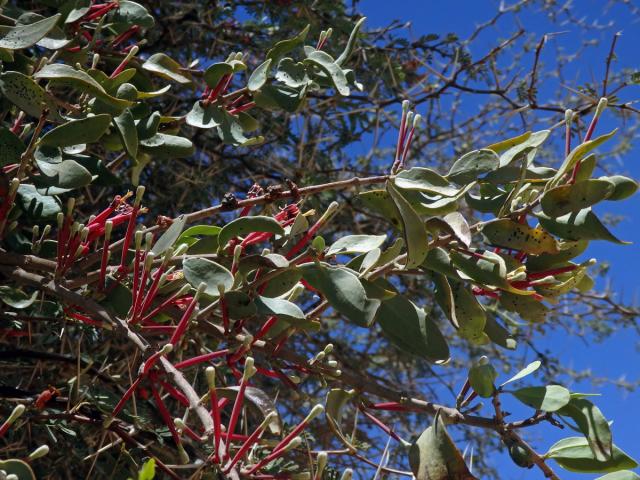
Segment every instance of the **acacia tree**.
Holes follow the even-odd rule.
[[[626,200],[638,187],[632,179],[605,170],[593,152],[616,133],[598,133],[598,121],[605,111],[628,116],[635,108],[618,98],[635,77],[610,70],[617,36],[612,45],[601,90],[592,84],[578,97],[538,100],[539,58],[547,38],[534,42],[532,70],[525,78],[498,66],[499,56],[525,34],[521,29],[476,59],[467,49],[476,36],[503,16],[530,4],[524,1],[502,9],[467,40],[427,36],[410,43],[391,27],[366,33],[363,18],[334,2],[212,5],[186,2],[43,1],[3,4],[0,31],[0,143],[0,289],[2,333],[2,471],[17,478],[104,477],[233,478],[351,478],[354,468],[362,477],[469,478],[492,473],[482,455],[503,447],[518,466],[539,469],[541,477],[558,478],[555,467],[631,480],[637,463],[613,443],[611,426],[594,401],[561,385],[560,364],[543,353],[519,373],[512,352],[522,343],[534,348],[570,310],[587,328],[591,317],[611,330],[634,321],[637,313],[605,294],[593,294],[595,261],[576,261],[592,240],[622,243],[591,210],[598,202]],[[529,444],[526,431],[542,424],[568,425],[577,432],[554,444]],[[445,129],[465,93],[487,99],[480,113]],[[365,159],[350,160],[350,143],[370,137],[374,147]],[[477,445],[474,472],[453,439]],[[495,120],[516,111],[524,124],[496,130]],[[549,112],[548,129],[527,130],[536,111]],[[508,418],[504,409],[518,402],[531,410],[521,418]],[[504,137],[490,144],[474,133],[479,125]],[[380,150],[380,138],[395,129],[395,151]],[[428,165],[415,152],[433,152]],[[437,385],[458,392],[452,401]],[[267,17],[271,30],[254,19]],[[453,144],[454,158],[441,146]],[[633,135],[633,122],[621,134]]]

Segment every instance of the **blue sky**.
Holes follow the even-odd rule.
[[[386,0],[363,0],[358,9],[368,17],[367,24],[369,28],[385,26],[393,19],[412,22],[413,34],[454,32],[463,38],[470,34],[477,24],[486,22],[497,9],[499,2],[494,0],[401,0],[393,2]],[[602,43],[569,69],[573,81],[585,81],[603,78],[604,63],[612,35],[621,29],[623,33],[618,43],[615,68],[628,67],[639,69],[637,49],[640,44],[640,24],[630,19],[627,7],[620,5],[607,8],[608,2],[604,0],[578,0],[573,2],[573,14],[604,25],[612,22],[612,26],[591,35]],[[640,358],[637,335],[632,331],[620,331],[603,344],[588,344],[577,338],[571,338],[558,331],[554,337],[539,344],[559,352],[564,364],[581,371],[589,368],[594,377],[626,378],[633,381],[640,377]],[[610,278],[614,290],[630,301],[639,293],[640,252],[637,246],[640,242],[639,218],[635,214],[640,207],[640,194],[624,202],[608,203],[597,210],[625,216],[624,220],[612,230],[621,238],[633,242],[632,246],[622,246],[601,242],[592,242],[587,256],[611,263]],[[586,382],[569,386],[574,391],[598,392],[603,394],[597,401],[607,418],[613,421],[614,442],[635,458],[640,460],[640,443],[637,438],[640,421],[640,393],[629,394],[610,386],[595,388]],[[570,23],[559,27],[531,8],[518,18],[526,30],[539,36],[560,30],[567,31],[553,41],[569,50],[577,45],[586,34]],[[478,39],[478,51],[485,51],[495,45],[496,39],[505,38],[517,28],[513,16],[505,16],[496,26]],[[542,479],[539,470],[524,470],[514,466],[507,457],[495,460],[501,468],[501,479]],[[542,453],[559,438],[573,435],[572,433],[549,428],[532,432],[531,441]],[[636,142],[633,149],[622,160],[619,170],[636,179],[640,178],[640,153]],[[595,479],[598,475],[577,475],[564,471],[550,462],[562,479]],[[619,125],[606,112],[600,127],[600,133]],[[553,64],[554,48],[544,50],[540,60]],[[640,98],[640,85],[629,90],[631,95]],[[466,108],[475,109],[472,98]],[[530,64],[522,67],[525,74]],[[528,61],[534,61],[532,52]],[[516,0],[507,0],[508,5]]]

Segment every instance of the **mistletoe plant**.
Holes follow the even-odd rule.
[[[596,260],[576,261],[593,239],[621,243],[591,210],[598,202],[626,200],[638,187],[632,179],[618,175],[594,177],[597,159],[593,152],[616,133],[594,136],[608,99],[599,100],[585,137],[572,146],[572,111],[565,112],[565,153],[558,168],[539,162],[538,153],[554,130],[530,132],[462,154],[445,172],[408,164],[412,141],[420,135],[420,117],[404,101],[395,155],[386,173],[319,184],[281,187],[254,185],[241,200],[230,194],[217,205],[169,218],[154,210],[154,194],[138,184],[141,173],[159,163],[192,156],[195,150],[187,132],[210,129],[229,147],[252,147],[266,140],[255,115],[280,115],[304,110],[309,96],[340,97],[362,88],[349,65],[364,19],[357,21],[348,39],[335,39],[329,28],[310,46],[308,26],[293,38],[275,43],[263,58],[248,58],[239,51],[201,69],[197,59],[186,66],[162,52],[146,52],[139,42],[154,25],[153,12],[130,0],[44,2],[37,12],[3,4],[0,31],[0,201],[0,293],[3,342],[41,362],[40,393],[31,391],[30,380],[4,386],[2,407],[10,407],[0,429],[8,453],[0,463],[3,479],[55,478],[41,456],[62,456],[55,431],[78,436],[101,433],[90,459],[96,460],[117,445],[129,454],[120,471],[152,479],[156,468],[169,478],[351,479],[352,469],[339,470],[345,456],[389,474],[434,480],[476,478],[446,430],[451,423],[484,430],[500,439],[517,466],[538,468],[544,477],[558,479],[549,460],[570,471],[605,474],[602,479],[633,479],[637,463],[612,442],[611,425],[590,397],[557,384],[522,386],[517,383],[540,367],[539,360],[504,381],[486,356],[476,357],[454,405],[441,405],[404,391],[403,384],[372,379],[354,365],[341,364],[331,343],[308,357],[297,346],[329,326],[346,331],[379,330],[391,347],[442,370],[455,353],[451,340],[479,348],[492,344],[511,351],[517,348],[515,313],[526,323],[544,323],[550,307],[575,289],[586,292],[594,285],[588,271]],[[381,220],[377,231],[343,235],[327,243],[322,233],[346,203],[326,200],[328,193],[339,191]],[[370,461],[360,431],[374,429],[403,453],[397,466]],[[523,430],[544,423],[577,431],[539,453],[522,438]],[[433,423],[411,440],[403,439],[385,416],[433,415]],[[183,115],[164,115],[157,100],[183,100],[172,88],[187,88],[198,98],[185,104]],[[69,357],[58,353],[58,334],[79,348],[71,367],[53,375],[47,362],[67,362]],[[516,401],[531,409],[530,417],[510,420],[502,406]],[[418,276],[432,287],[421,299],[413,297],[405,282]],[[30,438],[48,444],[18,458],[10,453]],[[121,187],[121,174],[136,187],[108,199],[105,193]],[[336,58],[326,51],[330,39],[344,43]],[[85,337],[91,337],[95,351],[79,353]],[[433,298],[437,309],[425,308],[425,298]],[[311,197],[324,209],[306,207]],[[490,412],[474,400],[487,398]],[[312,391],[326,399],[316,405]],[[437,308],[449,323],[439,322]]]

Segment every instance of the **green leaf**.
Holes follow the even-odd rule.
[[[161,116],[160,112],[154,112],[146,117],[138,121],[136,125],[139,140],[146,140],[156,135],[160,124]]]
[[[409,463],[416,480],[476,480],[470,472],[462,455],[453,442],[446,429],[439,410],[436,414],[432,425],[423,432],[420,436],[411,446],[409,452]]]
[[[175,243],[179,244],[189,238],[200,237],[198,236],[217,237],[221,229],[221,227],[209,225],[197,225],[184,230],[180,235]]]
[[[306,88],[293,88],[283,85],[266,85],[259,91],[254,93],[254,100],[257,106],[265,109],[274,111],[283,110],[290,113],[295,113],[302,105],[304,101],[306,93]]]
[[[125,109],[122,114],[113,119],[114,123],[119,134],[124,147],[126,151],[133,160],[137,157],[138,145],[138,134],[134,118],[130,110],[129,109]]]
[[[437,247],[430,250],[421,267],[431,270],[454,280],[459,280],[462,278],[452,264],[449,252],[440,247]]]
[[[342,430],[341,425],[341,421],[343,414],[342,410],[347,402],[356,395],[356,390],[351,390],[347,391],[337,388],[332,388],[327,394],[325,405],[325,416],[329,427],[335,434],[347,447],[353,451],[357,451],[357,447],[353,446],[347,435]]]
[[[247,87],[250,92],[254,92],[260,90],[265,84],[267,80],[272,61],[273,60],[269,58],[255,69],[250,76],[247,83]]]
[[[557,412],[558,415],[572,418],[575,422],[578,428],[585,436],[590,446],[595,458],[599,461],[605,461],[610,459],[612,454],[612,433],[608,422],[598,407],[590,401],[583,398],[572,398],[569,403]]]
[[[0,286],[0,300],[7,305],[19,310],[27,308],[34,303],[38,295],[38,291],[34,291],[31,297],[21,290],[7,286]]]
[[[517,342],[509,330],[508,330],[497,321],[493,315],[487,313],[484,332],[490,339],[493,343],[509,350],[515,350],[517,347]]]
[[[515,397],[523,403],[535,409],[550,412],[555,412],[568,404],[570,400],[570,392],[564,387],[557,385],[548,385],[550,386],[527,387],[511,392]]]
[[[186,257],[182,263],[185,280],[196,289],[203,281],[206,285],[205,293],[210,296],[216,298],[219,296],[218,286],[221,285],[227,291],[231,289],[234,281],[233,276],[227,269],[215,262],[203,258],[191,257]]]
[[[218,84],[224,75],[228,75],[232,74],[234,70],[232,64],[225,62],[218,62],[211,65],[206,69],[203,76],[206,83],[210,88],[215,88]]]
[[[395,185],[401,189],[412,190],[416,190],[432,194],[437,194],[449,197],[455,196],[459,193],[459,189],[450,185],[449,181],[431,169],[420,167],[415,167],[408,170],[404,170],[398,173],[394,180]]]
[[[306,68],[304,64],[300,62],[296,62],[292,59],[287,57],[280,60],[275,76],[276,80],[277,80],[292,88],[298,88],[306,85],[311,82],[307,74]]]
[[[140,141],[140,145],[145,153],[157,158],[181,158],[191,156],[195,150],[193,143],[188,139],[180,136],[158,133],[151,137]]]
[[[230,318],[236,320],[248,318],[255,316],[257,312],[257,308],[255,303],[247,293],[240,291],[230,291],[224,294],[224,299],[228,313]]]
[[[446,277],[438,274],[434,274],[433,279],[436,287],[435,294],[436,301],[452,324],[458,331],[461,336],[476,344],[485,344],[490,341],[484,330],[486,322],[486,315],[484,309],[479,303],[473,294],[465,287],[463,283],[452,280],[448,281]]]
[[[222,108],[218,105],[205,105],[203,101],[198,100],[194,104],[192,108],[186,116],[185,120],[188,125],[198,128],[206,129],[219,126],[217,119],[222,114],[218,111]]]
[[[119,91],[120,87],[131,80],[136,75],[137,71],[135,68],[127,68],[113,78],[109,76],[101,70],[95,69],[89,69],[86,73],[98,83],[106,92],[113,93]],[[132,92],[131,88],[135,94],[137,90],[135,86],[129,83],[125,88]],[[122,94],[126,92],[121,92]]]
[[[264,288],[265,289],[261,292],[262,296],[273,297],[283,295],[291,290],[299,282],[302,277],[302,272],[297,268],[289,268],[271,278]]]
[[[29,77],[17,72],[9,71],[0,74],[0,91],[9,101],[28,114],[37,118],[42,114],[43,105],[50,109],[50,118],[57,118],[57,107],[46,97],[45,92],[40,86]]]
[[[259,269],[265,269],[269,270],[280,269],[287,269],[290,265],[289,261],[284,256],[277,254],[272,254],[260,255],[254,254],[256,255],[245,255],[240,259],[238,269],[237,271],[243,275],[247,274],[252,271]]]
[[[500,155],[500,167],[504,167],[510,164],[523,154],[528,153],[529,151],[538,147],[550,136],[550,130],[542,130],[542,131],[530,133],[522,142],[509,148]]]
[[[587,208],[575,213],[571,213],[554,219],[550,218],[542,213],[537,213],[541,226],[553,234],[568,240],[604,240],[620,244],[628,244],[630,243],[618,239],[604,226],[598,218],[591,210],[591,208]]]
[[[425,312],[402,295],[397,295],[392,298],[382,302],[376,314],[376,319],[386,337],[403,352],[420,357],[432,362],[441,363],[447,362],[450,357],[449,348],[445,339],[434,322],[427,316]]]
[[[277,220],[271,217],[263,216],[247,216],[240,217],[230,222],[223,227],[218,236],[219,245],[223,248],[232,239],[239,236],[244,236],[250,233],[257,232],[265,232],[280,235],[284,235],[284,230]]]
[[[111,116],[107,114],[100,114],[82,119],[69,121],[49,131],[39,140],[39,144],[43,146],[56,146],[61,147],[92,143],[97,142],[108,129],[111,121]]]
[[[443,234],[451,236],[463,246],[468,247],[471,241],[471,236],[470,231],[465,219],[457,212],[453,212],[452,214],[448,214],[445,218],[433,217],[429,218],[425,223],[426,230],[434,239],[437,238]],[[449,217],[452,221],[447,223],[446,217]]]
[[[27,25],[18,25],[11,27],[0,26],[0,48],[4,48],[12,50],[16,50],[26,48],[34,45],[43,38],[53,29],[60,18],[62,14],[57,14],[53,16]]]
[[[533,373],[538,370],[542,363],[538,360],[532,362],[509,379],[501,384],[501,388],[508,384],[519,380]]]
[[[599,461],[595,458],[586,438],[582,437],[569,437],[556,442],[545,455],[545,458],[549,458],[553,459],[563,468],[569,471],[584,473],[601,473],[616,472],[621,470],[637,468],[638,463],[615,445],[613,445],[611,458],[603,462]]]
[[[436,216],[442,216],[457,211],[459,207],[458,200],[464,195],[466,188],[461,189],[457,195],[453,197],[444,197],[440,195],[429,195],[419,191],[404,190],[403,195],[419,215]]]
[[[186,216],[182,215],[173,220],[172,224],[165,231],[157,240],[152,247],[151,252],[153,255],[158,256],[162,254],[176,243],[181,234],[186,223]]]
[[[363,17],[358,20],[354,26],[344,50],[337,59],[335,63],[339,66],[342,66],[348,60],[352,53],[354,49],[360,29],[365,21],[367,17]]]
[[[304,61],[305,64],[311,64],[320,68],[332,81],[333,85],[340,95],[344,96],[348,96],[350,93],[349,83],[346,77],[345,73],[339,65],[335,63],[333,57],[321,50],[315,50],[307,55],[307,57]]]
[[[300,266],[303,277],[312,287],[321,293],[335,310],[357,325],[367,327],[373,323],[380,301],[376,299],[369,299],[362,284],[356,275],[344,268],[335,267],[322,263],[308,263]]]
[[[407,255],[406,268],[414,268],[420,265],[425,259],[429,249],[427,232],[424,223],[406,200],[394,186],[391,182],[387,182],[386,187],[388,193],[393,200],[402,223],[402,229],[407,250]]]
[[[57,213],[61,212],[61,207],[59,202],[56,197],[43,195],[38,193],[35,186],[28,184],[21,184],[18,189],[17,196],[17,202],[23,211],[30,217],[34,219],[51,219],[56,217]]]
[[[134,25],[138,25],[144,28],[149,28],[153,27],[155,22],[153,17],[144,6],[129,0],[119,0],[119,7],[111,12],[109,12],[108,21],[114,23],[122,23],[128,26]]]
[[[490,145],[485,148],[499,154],[528,140],[532,133],[530,131],[510,139],[500,141],[496,143]]]
[[[467,184],[476,180],[482,175],[498,168],[499,164],[499,158],[497,154],[491,150],[485,149],[481,149],[470,152],[464,155],[454,162],[447,176],[448,179],[460,185]]]
[[[20,163],[21,157],[26,148],[23,142],[14,134],[8,129],[4,127],[0,127],[0,167],[7,165]]]
[[[581,161],[587,154],[608,140],[616,133],[617,129],[609,133],[601,136],[595,139],[584,142],[572,150],[554,176],[551,181],[547,184],[547,188],[553,187],[559,184],[565,175],[571,172],[577,162]]]
[[[155,476],[155,458],[151,458],[143,464],[139,471],[138,476],[138,480],[153,480]]]
[[[510,194],[499,191],[495,194],[476,196],[466,192],[465,199],[466,204],[472,209],[484,213],[492,213],[496,216],[505,203],[509,195]],[[481,190],[482,192],[482,185]]]
[[[311,25],[307,25],[300,33],[291,39],[283,40],[275,44],[273,48],[268,51],[266,58],[274,61],[277,61],[289,52],[303,44],[308,34]]]
[[[480,361],[469,369],[468,379],[473,390],[482,398],[488,398],[492,397],[495,390],[494,383],[497,377],[497,373],[495,369],[484,356]]]
[[[625,199],[633,195],[638,189],[638,183],[632,179],[621,175],[613,175],[615,176],[600,177],[600,180],[608,181],[614,185],[614,189],[607,199],[616,201]]]
[[[538,300],[529,296],[525,296],[508,292],[502,292],[499,299],[500,305],[504,308],[509,311],[518,313],[522,319],[534,323],[540,323],[544,321],[549,311],[548,307]]]
[[[560,242],[559,247],[560,251],[556,254],[543,254],[535,256],[529,256],[527,259],[527,270],[533,272],[542,271],[548,269],[553,266],[563,264],[580,255],[585,251],[589,243],[586,239],[577,241]]]
[[[386,234],[381,235],[350,235],[342,237],[335,242],[330,246],[325,254],[327,256],[342,254],[365,253],[381,246],[386,239]]]
[[[259,314],[269,316],[274,315],[294,325],[306,320],[304,313],[297,305],[287,300],[278,298],[272,298],[259,296],[254,300]]]
[[[76,189],[90,184],[93,180],[93,176],[89,170],[74,160],[70,159],[66,159],[61,161],[47,161],[48,159],[42,157],[42,147],[37,152],[35,160],[42,176],[39,180],[48,186],[52,186],[64,189]]]
[[[500,219],[483,225],[482,232],[487,238],[491,245],[518,250],[530,254],[555,253],[559,252],[556,240],[544,230],[540,228],[532,228],[525,224],[521,224],[517,222],[507,219]]]
[[[181,84],[191,84],[191,79],[182,73],[182,68],[180,64],[164,53],[156,53],[150,57],[143,63],[142,68],[168,80],[174,81]]]
[[[590,179],[570,184],[564,185],[553,188],[547,191],[543,196],[541,202],[541,206],[544,213],[551,218],[562,216],[569,213],[575,213],[583,209],[591,206],[611,196],[615,190],[615,185],[607,180],[597,179]]]
[[[21,460],[17,459],[8,459],[0,462],[0,470],[4,471],[8,475],[13,475],[19,480],[36,480],[36,476],[30,466],[25,462]]]
[[[56,50],[67,46],[71,41],[71,39],[67,39],[62,29],[55,25],[43,38],[36,43],[37,46],[52,50]],[[18,18],[17,25],[26,25],[41,21],[46,18],[33,12],[25,12]]]
[[[640,480],[640,475],[628,470],[613,472],[598,478],[595,480]]]
[[[399,230],[402,228],[402,220],[393,200],[387,191],[377,189],[359,193],[358,198],[365,207],[372,210],[388,219],[393,225],[393,226]]]
[[[263,137],[260,136],[248,138],[244,135],[247,116],[238,116],[232,115],[223,109],[213,110],[213,114],[217,123],[217,131],[220,138],[225,144],[237,146],[249,146],[262,143]]]
[[[48,80],[51,85],[55,85],[76,88],[83,92],[92,94],[109,105],[121,109],[132,106],[134,102],[114,97],[107,93],[103,87],[93,78],[87,73],[81,70],[78,70],[69,65],[63,64],[47,64],[32,76],[36,79],[43,79]]]
[[[455,251],[451,251],[449,255],[453,264],[462,272],[467,279],[470,279],[481,285],[491,286],[500,288],[509,289],[510,287],[506,279],[507,270],[505,262],[500,256],[492,252],[486,251],[482,251],[476,252],[484,257],[480,258]]]

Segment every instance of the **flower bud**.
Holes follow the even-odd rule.
[[[28,460],[32,461],[42,457],[48,454],[49,452],[49,447],[46,445],[41,445],[28,456]]]
[[[322,405],[318,404],[314,406],[305,419],[305,422],[308,422],[312,420],[323,412],[324,412],[324,408]]]
[[[352,469],[348,468],[342,473],[341,480],[351,480],[353,475],[353,473]]]
[[[316,478],[322,478],[322,475],[328,461],[328,456],[327,452],[320,452],[317,456]]]
[[[211,390],[215,389],[216,378],[215,375],[215,368],[212,366],[210,366],[205,369],[205,373],[209,389]]]

